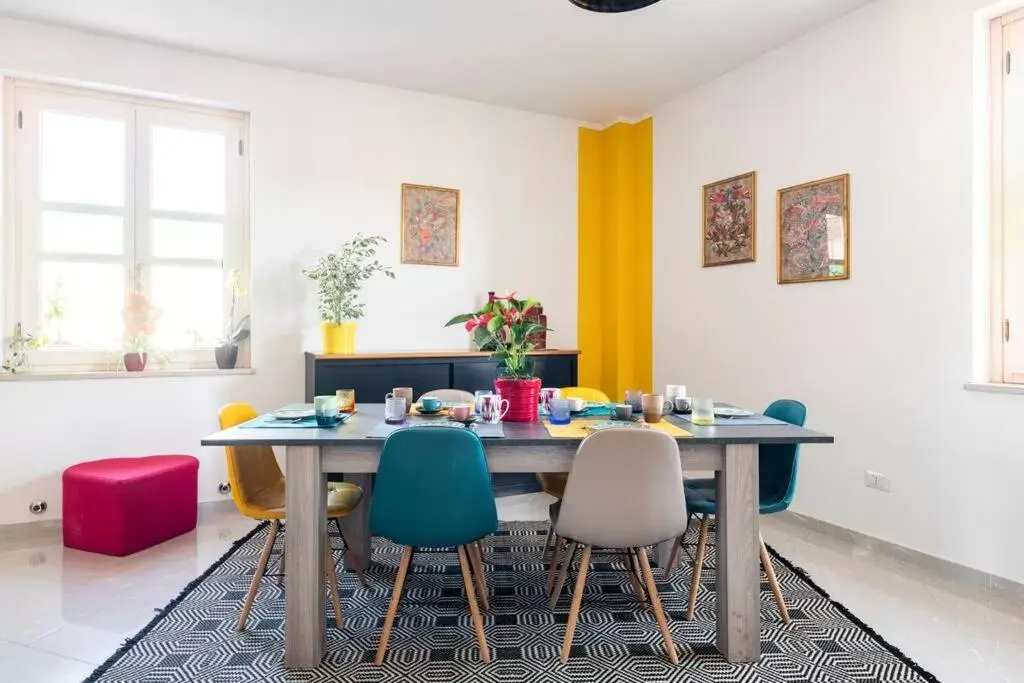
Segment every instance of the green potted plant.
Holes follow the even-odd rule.
[[[513,293],[504,297],[491,297],[480,311],[454,316],[445,326],[463,325],[478,349],[492,350],[491,358],[498,361],[498,375],[495,381],[495,390],[509,401],[509,409],[504,419],[516,422],[536,422],[541,380],[533,374],[533,360],[528,354],[536,346],[532,340],[537,333],[549,330],[545,326],[531,319],[533,310],[541,304],[535,299],[517,299]]]
[[[215,359],[218,369],[232,369],[236,366],[238,354],[238,344],[250,337],[250,316],[246,315],[236,322],[236,312],[240,298],[245,295],[245,291],[242,287],[241,275],[238,270],[232,269],[228,274],[225,286],[231,292],[231,301],[223,332],[215,348]]]
[[[388,240],[381,236],[366,236],[358,232],[354,238],[347,242],[338,250],[322,256],[315,265],[302,271],[305,276],[316,283],[318,292],[318,309],[321,321],[323,354],[352,354],[355,350],[356,321],[364,315],[364,303],[359,301],[359,294],[366,281],[380,273],[394,279],[395,275],[392,269],[381,264],[375,257],[377,248]]]

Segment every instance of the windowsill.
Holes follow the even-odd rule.
[[[13,381],[69,381],[99,379],[135,379],[202,376],[245,375],[255,374],[255,369],[251,368],[219,369],[212,368],[208,369],[159,369],[136,372],[120,371],[81,371],[77,372],[33,371],[15,374],[0,374],[0,382]]]
[[[1016,394],[1024,394],[1024,385],[1020,384],[1012,384],[988,382],[969,382],[964,384],[964,389],[970,391],[975,391],[993,393]]]

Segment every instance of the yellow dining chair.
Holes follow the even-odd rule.
[[[536,473],[535,475],[543,491],[548,494],[560,500],[563,496],[568,475],[567,473]],[[597,389],[585,387],[564,387],[559,389],[560,398],[577,398],[592,403],[609,403],[610,399],[605,393]],[[544,554],[546,555],[553,537],[552,524],[545,543]]]
[[[285,478],[270,446],[230,447],[226,448],[228,476],[233,499],[239,511],[252,519],[270,522],[269,531],[236,626],[237,630],[243,630],[269,561],[274,544],[285,516]],[[363,491],[359,486],[349,483],[336,483],[328,494],[328,520],[334,520],[341,534],[340,520],[348,515],[362,501]],[[234,403],[224,406],[219,413],[219,423],[222,430],[233,427],[257,417],[255,410],[247,403]],[[325,556],[325,566],[337,627],[343,627],[343,615],[338,590],[333,551],[328,538]],[[365,586],[365,579],[361,569],[356,569],[359,579]],[[357,558],[353,565],[360,568],[362,564]],[[349,553],[353,552],[345,543]],[[282,572],[284,557],[282,553]]]

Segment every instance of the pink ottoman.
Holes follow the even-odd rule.
[[[115,458],[76,464],[63,472],[63,539],[65,547],[114,556],[124,556],[158,544],[194,529],[197,521],[198,487],[198,459],[187,455],[157,455],[137,458]]]

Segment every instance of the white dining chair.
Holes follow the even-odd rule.
[[[678,444],[667,434],[653,429],[615,428],[593,433],[582,442],[575,456],[555,523],[555,535],[566,548],[556,545],[554,562],[568,568],[576,551],[582,549],[561,656],[563,662],[567,661],[577,623],[591,555],[594,548],[622,550],[632,576],[634,567],[639,574],[663,638],[669,660],[677,665],[678,658],[647,556],[648,547],[678,537],[685,531],[688,522]],[[560,587],[553,597],[556,601]]]
[[[420,396],[420,400],[425,397],[435,397],[443,402],[460,403],[474,403],[475,399],[475,395],[467,391],[455,389],[439,389],[426,392]]]

